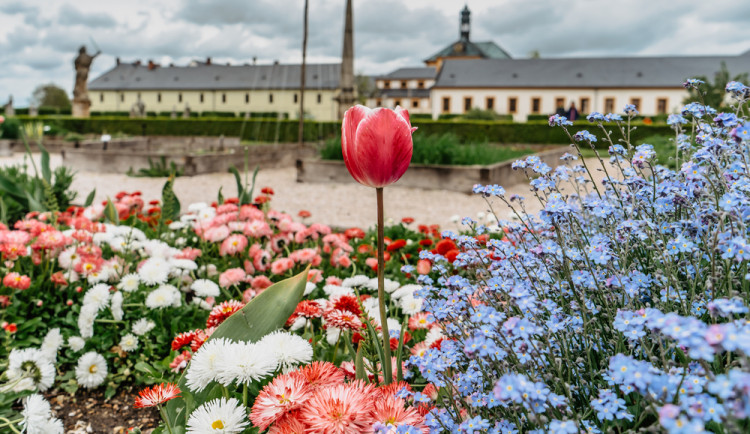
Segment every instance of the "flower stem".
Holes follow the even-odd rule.
[[[166,415],[166,410],[164,406],[160,405],[158,405],[159,411],[161,415],[163,420],[164,420],[169,434],[173,434],[172,428],[167,413]]]
[[[381,329],[383,337],[383,344],[384,358],[382,367],[384,382],[386,385],[392,382],[391,354],[390,347],[390,342],[385,305],[384,276],[384,227],[383,194],[383,187],[376,188],[377,200],[377,229],[378,267],[377,271],[378,279],[378,296],[381,325]]]

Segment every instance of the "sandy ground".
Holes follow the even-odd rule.
[[[311,183],[296,183],[296,168],[260,169],[257,178],[255,194],[259,193],[261,187],[270,186],[276,191],[272,203],[273,208],[295,215],[301,210],[308,210],[312,214],[308,222],[317,222],[344,228],[355,226],[366,228],[373,226],[376,218],[376,199],[374,189],[362,186],[354,181],[345,184]],[[476,219],[479,213],[487,213],[489,206],[480,196],[440,190],[430,190],[400,187],[397,183],[385,188],[384,199],[386,219],[398,221],[405,217],[415,218],[415,224],[438,224],[443,229],[457,230],[461,227],[457,220],[467,216]],[[141,191],[145,200],[159,199],[166,178],[141,178],[109,173],[78,172],[71,187],[78,192],[78,202],[82,203],[90,192],[96,188],[96,201],[103,201],[121,191]],[[228,173],[176,178],[174,189],[184,209],[190,203],[215,201],[220,187],[225,198],[237,195],[234,177]],[[532,199],[528,185],[520,184],[512,186],[504,186],[508,194],[517,194],[527,197],[528,210],[534,212],[540,208],[538,202]],[[12,157],[0,157],[0,166],[22,164],[26,158],[25,154],[17,153]],[[510,219],[510,210],[497,200],[493,204],[496,214],[501,219]],[[61,156],[52,154],[51,161],[53,167],[61,165]]]

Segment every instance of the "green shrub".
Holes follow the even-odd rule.
[[[509,146],[500,146],[483,143],[462,143],[455,134],[447,133],[440,135],[415,135],[413,141],[413,149],[412,164],[455,165],[487,165],[520,157],[535,152],[528,148]],[[320,153],[322,160],[343,160],[340,137],[327,140]]]
[[[237,117],[236,113],[232,112],[212,111],[204,111],[200,113],[200,117],[204,118],[211,117],[228,117],[232,118]]]
[[[432,116],[431,114],[423,113],[413,113],[415,114],[409,113],[411,121],[418,120],[432,120]]]
[[[18,118],[7,118],[0,126],[0,139],[18,139],[20,132],[20,127],[21,123]]]

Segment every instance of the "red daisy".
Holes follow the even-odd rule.
[[[142,408],[156,406],[175,398],[179,397],[180,390],[177,385],[170,383],[162,383],[149,388],[144,389],[139,392],[139,397],[135,398],[134,408]]]
[[[375,401],[374,409],[372,413],[375,422],[380,422],[386,425],[393,425],[397,427],[401,425],[410,425],[418,427],[423,424],[424,420],[415,407],[406,407],[403,399],[391,395]],[[425,427],[421,427],[424,431]]]
[[[306,426],[299,418],[299,411],[294,411],[289,413],[288,413],[271,426],[267,434],[306,434]]]
[[[325,319],[328,325],[334,327],[346,330],[353,330],[355,331],[364,328],[364,324],[360,319],[358,315],[356,315],[351,312],[339,309],[328,311],[325,316]]]
[[[297,371],[301,377],[303,377],[312,390],[313,391],[323,387],[333,386],[343,383],[345,375],[343,371],[330,362],[325,362],[315,361],[310,364]]]
[[[172,350],[178,351],[183,347],[190,344],[193,340],[198,332],[198,330],[192,330],[194,331],[184,332],[179,334],[172,340],[171,346]]]
[[[420,312],[410,317],[408,323],[409,330],[428,329],[432,323],[428,319],[428,313],[424,312]]]
[[[279,420],[288,413],[299,408],[308,401],[311,396],[311,392],[310,388],[303,377],[298,375],[278,375],[272,382],[265,386],[256,399],[251,411],[250,418],[254,426],[258,427],[263,430],[273,423]]]
[[[236,300],[229,300],[221,303],[212,309],[207,322],[207,327],[216,327],[233,314],[244,307],[244,303]]]
[[[391,252],[399,249],[402,248],[406,245],[406,241],[403,239],[397,239],[390,243],[387,247],[387,251]]]
[[[362,313],[360,306],[355,295],[340,295],[335,297],[331,298],[329,306],[327,310],[331,311],[334,310],[344,310],[352,313],[358,316]]]
[[[375,420],[372,415],[374,408],[374,387],[360,382],[345,384],[319,389],[300,411],[300,419],[308,426],[308,432],[327,434],[364,433],[372,430],[372,425]]]

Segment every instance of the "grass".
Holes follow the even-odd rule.
[[[524,147],[490,145],[486,143],[477,143],[461,144],[457,136],[451,134],[442,134],[444,135],[420,136],[414,138],[412,164],[455,165],[487,165],[514,159],[537,152],[533,149]],[[343,160],[340,138],[327,140],[321,151],[321,158],[325,160]]]

